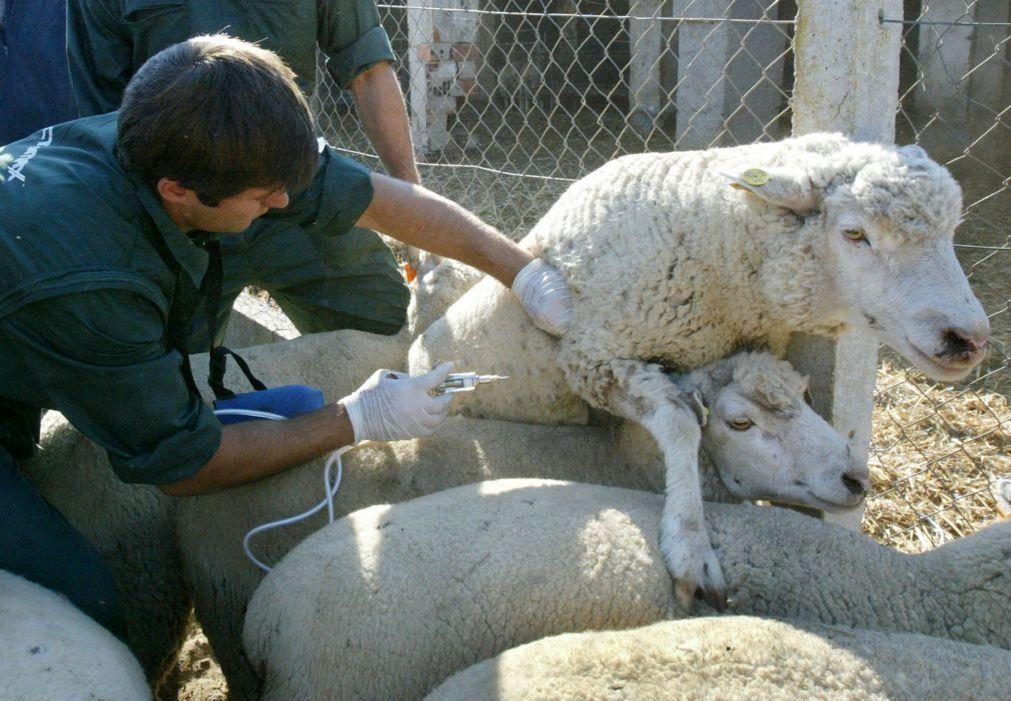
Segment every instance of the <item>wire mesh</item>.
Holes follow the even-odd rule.
[[[790,49],[796,13],[793,0],[487,0],[410,0],[379,5],[383,23],[402,62],[397,67],[409,105],[424,184],[463,204],[514,238],[522,237],[571,182],[621,154],[776,140],[790,134],[793,57]],[[906,16],[882,20],[903,23],[900,105],[896,120],[898,142],[918,142],[962,182],[965,196],[964,222],[957,237],[959,257],[993,324],[993,338],[988,359],[970,379],[950,387],[934,384],[883,348],[876,390],[871,462],[876,492],[869,501],[863,527],[880,540],[915,552],[976,530],[995,516],[989,488],[998,476],[1011,474],[1008,353],[1011,340],[1008,264],[1011,245],[1011,127],[1011,74],[1007,0],[905,0]],[[377,169],[382,169],[358,123],[349,97],[324,78],[314,99],[324,133],[333,144]]]
[[[950,169],[964,190],[964,217],[956,238],[956,251],[974,290],[991,319],[992,337],[988,357],[967,381],[945,387],[929,381],[885,350],[876,388],[871,468],[876,480],[876,495],[869,502],[864,524],[881,539],[912,551],[924,550],[974,531],[996,518],[991,490],[998,477],[1011,474],[1011,412],[1008,405],[1011,377],[1008,371],[1011,336],[1009,257],[1011,246],[1011,40],[1011,11],[1006,0],[924,2],[905,0],[905,17],[885,20],[903,20],[899,108],[896,121],[897,141],[919,144]]]
[[[777,139],[789,134],[790,46],[794,8],[788,3],[751,0],[736,2],[729,15],[721,2],[679,2],[644,0],[493,0],[480,6],[467,0],[428,2],[427,6],[456,6],[440,10],[423,9],[423,0],[378,5],[396,54],[407,58],[397,67],[415,124],[424,108],[427,131],[414,133],[424,185],[461,202],[511,236],[521,237],[570,183],[615,157],[629,153]],[[378,167],[366,137],[352,116],[354,104],[330,82],[323,80],[316,97],[325,135],[338,146]],[[431,36],[411,36],[408,20],[410,13],[431,13]],[[429,85],[428,105],[414,93],[420,80]],[[691,109],[679,109],[678,94],[683,106],[691,94]],[[421,50],[427,61],[411,61]]]

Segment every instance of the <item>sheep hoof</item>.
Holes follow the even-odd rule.
[[[725,610],[727,606],[727,589],[719,561],[711,547],[707,544],[700,557],[693,557],[683,550],[679,553],[681,556],[668,561],[668,567],[675,579],[675,594],[679,604],[687,612],[692,612],[694,600],[697,594],[713,608],[719,611]],[[682,567],[670,567],[675,562],[679,562]],[[675,555],[676,551],[669,554]],[[691,560],[696,561],[690,564]]]
[[[711,590],[702,589],[702,591],[705,599],[709,606],[718,611],[725,611],[727,608],[727,597],[725,589]]]
[[[692,611],[695,593],[697,589],[697,585],[695,582],[687,581],[683,579],[676,580],[675,589],[676,598],[682,609],[688,612]]]

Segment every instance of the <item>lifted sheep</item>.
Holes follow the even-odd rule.
[[[662,539],[666,562],[678,584],[679,600],[688,607],[698,586],[716,603],[725,597],[725,583],[704,528],[696,458],[700,435],[695,415],[664,371],[693,369],[748,345],[782,355],[793,331],[835,337],[851,328],[867,329],[935,379],[960,379],[984,357],[990,327],[955,258],[952,239],[961,211],[961,191],[948,172],[918,148],[852,142],[841,135],[816,134],[779,142],[693,152],[633,155],[614,160],[570,187],[524,240],[527,248],[563,271],[575,295],[575,309],[571,329],[558,341],[529,325],[507,291],[486,279],[470,290],[416,340],[409,355],[412,373],[430,369],[436,359],[461,358],[468,365],[511,376],[525,391],[514,394],[503,385],[467,399],[463,408],[472,416],[551,423],[586,423],[589,405],[643,425],[662,449],[667,470]]]
[[[769,499],[817,508],[846,509],[861,503],[868,483],[866,467],[852,459],[842,438],[802,400],[807,383],[789,364],[762,353],[743,353],[677,378],[677,387],[710,414],[703,432],[703,447],[709,454],[714,468],[704,471],[707,498],[733,501]],[[362,447],[345,456],[345,483],[334,503],[338,517],[372,504],[395,502],[474,481],[515,476],[553,477],[650,489],[662,485],[662,474],[653,451],[638,453],[628,447],[644,445],[612,427],[552,427],[452,418],[432,439]],[[180,506],[180,541],[198,615],[233,690],[248,690],[253,677],[240,653],[241,616],[263,574],[245,558],[240,546],[244,533],[254,526],[302,511],[322,497],[321,466],[317,463],[255,485],[185,500]],[[321,516],[309,523],[264,534],[253,541],[256,553],[274,563],[324,520]]]
[[[521,644],[559,633],[631,628],[688,615],[676,602],[657,539],[661,496],[618,488],[539,480],[501,480],[456,488],[400,504],[374,506],[354,513],[303,540],[264,580],[250,602],[244,632],[245,648],[263,683],[266,699],[419,698],[455,672]],[[707,503],[707,521],[720,562],[730,576],[730,593],[736,613],[901,633],[914,633],[981,645],[1011,648],[1011,619],[1005,614],[1011,591],[1011,523],[1003,522],[922,555],[907,555],[877,544],[866,536],[783,509]]]

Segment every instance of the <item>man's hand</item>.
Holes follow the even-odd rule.
[[[573,311],[573,300],[571,291],[565,279],[559,271],[538,257],[522,268],[513,281],[511,289],[535,324],[543,330],[555,336],[563,336],[571,322]]]
[[[356,391],[339,402],[343,405],[352,425],[356,443],[365,440],[388,441],[430,436],[445,420],[453,394],[433,396],[431,392],[444,381],[452,368],[453,363],[444,363],[424,375],[416,377],[389,370],[378,370]]]

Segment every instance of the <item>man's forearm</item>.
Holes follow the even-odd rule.
[[[402,92],[393,67],[388,62],[382,62],[371,67],[353,79],[350,86],[362,124],[375,150],[389,174],[393,177],[413,183],[420,183],[420,176],[416,165],[410,128]]]
[[[223,426],[221,445],[209,462],[191,478],[159,487],[163,492],[176,496],[203,494],[260,480],[309,461],[330,451],[354,442],[354,432],[341,404],[332,404],[314,412],[283,421],[258,420]]]
[[[459,205],[424,188],[373,173],[372,182],[374,192],[372,202],[359,220],[358,225],[384,233],[406,244],[466,263],[494,277],[509,288],[518,271],[534,259],[531,255],[495,229]]]

